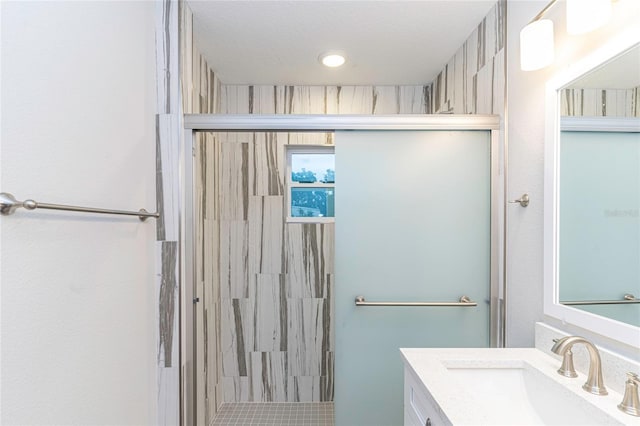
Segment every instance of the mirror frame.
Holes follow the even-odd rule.
[[[543,306],[545,315],[629,345],[640,348],[640,328],[559,303],[558,268],[558,222],[559,172],[560,104],[559,91],[572,82],[610,61],[636,44],[640,43],[640,29],[634,29],[614,37],[607,43],[570,67],[560,72],[546,83],[545,123],[544,186],[544,272],[543,270],[544,286]]]

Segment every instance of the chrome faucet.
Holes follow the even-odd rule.
[[[576,343],[581,343],[585,345],[588,351],[590,363],[587,381],[583,386],[583,389],[593,394],[600,395],[607,395],[608,393],[603,382],[601,361],[599,353],[596,347],[590,342],[583,337],[575,336],[569,336],[558,340],[551,349],[554,353],[564,356]],[[559,374],[567,376],[566,371],[562,371],[566,364],[563,361],[563,367],[557,371]]]

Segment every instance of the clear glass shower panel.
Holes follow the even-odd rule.
[[[338,189],[335,200],[336,228],[335,330],[336,336],[335,385],[336,426],[403,425],[403,368],[399,347],[489,347],[490,338],[491,226],[491,135],[489,131],[344,131],[336,133],[336,173]],[[363,295],[367,301],[456,302],[464,294],[479,304],[475,307],[355,307],[354,299]]]

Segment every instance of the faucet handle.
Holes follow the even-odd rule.
[[[637,374],[628,371],[627,376],[627,380],[625,384],[625,393],[622,402],[618,406],[619,409],[627,414],[640,417],[640,400],[638,392],[638,387],[640,384],[640,379]]]
[[[575,370],[573,362],[573,354],[571,349],[567,349],[563,356],[563,360],[561,366],[557,371],[560,375],[566,376],[564,377],[574,378],[578,376]],[[554,345],[552,349],[555,353],[555,348],[558,346],[559,342],[563,341],[567,338],[561,339],[553,339]]]
[[[563,356],[563,360],[561,366],[557,371],[560,374],[566,377],[573,378],[578,376],[575,370],[573,362],[573,354],[570,349],[565,352]]]

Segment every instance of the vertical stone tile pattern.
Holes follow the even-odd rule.
[[[269,195],[280,196],[284,195],[284,175],[286,168],[286,158],[284,154],[285,146],[289,141],[286,133],[275,133],[255,133],[253,136],[253,146],[252,153],[253,157],[251,182],[252,186],[252,191],[254,195]],[[281,163],[284,159],[285,164]]]
[[[248,268],[250,274],[281,274],[283,270],[283,253],[284,223],[283,218],[285,214],[282,195],[278,196],[251,196],[250,200],[249,215],[249,263]]]
[[[246,401],[329,401],[333,399],[333,328],[331,324],[334,224],[286,224],[285,194],[286,144],[332,144],[332,134],[257,132],[253,134],[234,133],[216,134],[215,138],[220,144],[213,172],[217,178],[217,210],[221,218],[220,265],[223,390],[225,402]],[[365,87],[231,86],[223,85],[221,89],[220,111],[224,113],[286,114],[373,113],[425,112],[424,86],[398,87]]]
[[[561,115],[565,116],[636,117],[640,117],[640,87],[629,89],[564,89],[561,94]]]
[[[220,340],[222,397],[225,402],[314,401],[332,400],[333,392],[333,365],[331,313],[331,279],[333,272],[333,224],[286,224],[285,194],[286,144],[324,144],[333,142],[332,135],[308,133],[256,132],[257,133],[210,133],[212,140],[198,151],[199,156],[208,155],[206,160],[199,160],[200,168],[208,171],[200,177],[199,198],[206,198],[206,204],[212,206],[211,216],[217,220],[219,233],[216,241],[217,283],[220,289]],[[238,99],[226,101],[228,93],[239,94],[251,108],[266,111],[324,110],[325,89],[316,87],[299,91],[291,87],[253,87],[248,90],[222,89],[222,108],[228,110],[239,105]],[[204,263],[211,261],[207,242],[203,242]]]
[[[222,152],[220,142],[210,133],[199,133],[196,137],[196,149],[194,173],[195,227],[196,296],[201,302],[194,305],[196,318],[195,323],[198,343],[196,352],[197,404],[196,423],[207,424],[211,422],[223,400],[222,351],[223,345],[220,325],[225,311],[221,303],[221,293],[229,294],[228,283],[237,280],[244,282],[244,275],[237,277],[238,272],[234,272],[233,279],[228,278],[230,259],[241,259],[246,247],[241,244],[233,244],[231,252],[220,253],[220,241],[224,238],[242,242],[246,227],[242,221],[222,221],[227,217],[221,214],[219,199],[222,189],[224,193],[230,192],[230,188],[222,188],[214,167],[223,155],[235,161],[239,156],[235,150]],[[193,40],[193,15],[186,2],[179,2],[180,64],[181,113],[217,113],[219,108],[220,81],[199,51]],[[239,192],[247,185],[240,180],[225,181]],[[227,265],[227,287],[221,286],[221,278],[225,275],[220,271],[223,265]],[[232,209],[246,209],[247,202],[240,206],[234,205]],[[240,148],[239,159],[241,164],[243,152]],[[245,287],[243,297],[249,291]],[[174,182],[179,182],[176,174]],[[175,389],[179,393],[179,383]],[[243,168],[235,176],[239,176]]]
[[[179,151],[181,131],[179,121],[180,113],[179,82],[177,77],[179,73],[178,61],[179,49],[177,36],[179,16],[177,2],[164,0],[156,3],[155,44],[156,72],[156,204],[160,217],[156,222],[156,260],[157,330],[156,341],[157,355],[156,359],[157,373],[157,398],[158,403],[157,422],[161,425],[174,425],[180,423],[180,374],[181,368],[179,356],[179,264],[178,260],[179,232],[179,174],[180,158]]]
[[[184,113],[219,113],[219,94],[221,90],[221,84],[217,75],[209,66],[207,61],[200,52],[193,38],[193,14],[186,2],[180,2],[180,55],[182,108]]]
[[[194,175],[196,243],[195,257],[196,265],[196,296],[202,301],[194,305],[196,314],[197,352],[197,376],[202,379],[197,381],[198,419],[211,420],[215,415],[222,400],[219,390],[221,379],[221,372],[218,364],[221,342],[219,327],[221,319],[220,293],[221,289],[219,272],[221,261],[220,246],[221,230],[219,218],[215,213],[216,197],[218,189],[215,177],[210,171],[218,150],[218,144],[213,134],[203,133],[198,135],[196,143],[196,157]]]
[[[430,113],[431,97],[430,86],[417,85],[407,86],[252,86],[222,85],[220,92],[220,112],[227,114],[423,114]],[[256,144],[256,149],[264,148]]]
[[[156,241],[156,265],[161,268],[161,272],[157,274],[157,282],[156,286],[159,310],[158,311],[157,339],[158,397],[159,401],[158,410],[158,423],[164,425],[174,425],[179,423],[180,413],[179,409],[180,405],[179,395],[180,383],[179,378],[180,372],[179,363],[178,304],[178,275],[177,262],[178,246],[176,241]]]
[[[506,0],[499,0],[489,13],[481,22],[436,78],[427,88],[430,95],[429,104],[426,109],[428,113],[479,114],[493,114],[502,115],[504,111],[504,100],[506,81],[504,73],[505,57],[506,17]]]
[[[197,310],[205,343],[201,356],[209,363],[204,371],[209,395],[214,394],[212,413],[221,402],[316,401],[333,401],[334,326],[332,322],[334,270],[334,224],[286,224],[285,177],[287,144],[333,144],[332,133],[206,133],[199,139],[197,184],[198,220],[204,238],[198,240],[199,281],[206,305]],[[192,18],[188,12],[183,14],[187,36],[183,38],[183,105],[185,112],[236,114],[415,114],[454,113],[503,114],[505,86],[504,49],[506,0],[500,0],[432,83],[414,86],[258,86],[222,85],[194,46],[191,33]]]
[[[250,352],[251,370],[250,382],[253,393],[253,401],[287,402],[287,386],[288,382],[287,367],[287,352],[267,351],[263,352]]]
[[[333,274],[334,224],[292,224],[287,224],[286,259],[286,279],[288,296],[294,298],[326,298],[330,291],[330,275]]]

